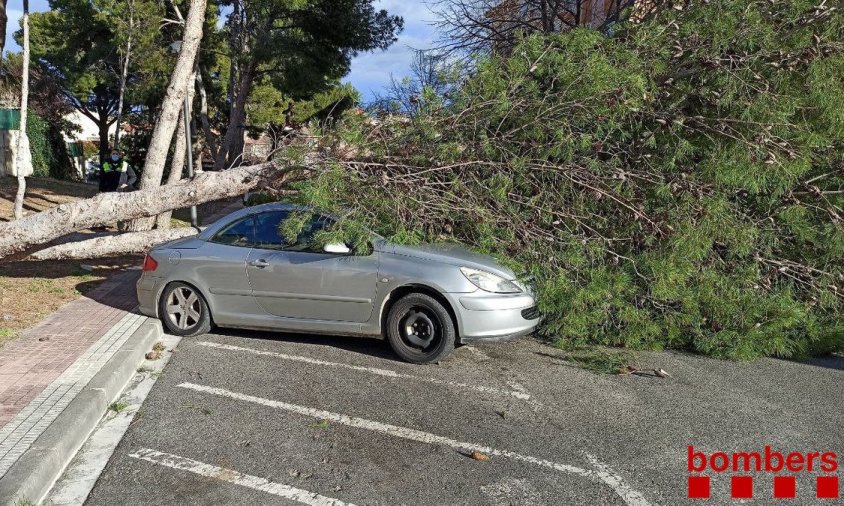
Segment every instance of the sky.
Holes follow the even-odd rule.
[[[404,31],[398,36],[398,41],[385,51],[378,51],[359,54],[352,62],[351,71],[342,81],[352,83],[361,93],[364,102],[368,102],[389,83],[391,74],[400,79],[408,74],[413,49],[429,49],[433,44],[436,37],[434,30],[430,23],[436,18],[423,0],[377,0],[373,3],[377,9],[386,9],[390,14],[399,15],[404,18]],[[7,13],[9,17],[6,42],[7,50],[19,51],[20,49],[13,39],[12,34],[19,29],[22,12],[22,0],[9,0]],[[44,11],[49,9],[48,0],[30,0],[30,12]]]
[[[414,49],[430,49],[436,40],[436,34],[431,22],[436,18],[424,1],[418,0],[377,0],[374,4],[376,8],[385,9],[391,14],[403,16],[404,20],[404,29],[398,37],[398,41],[385,51],[378,51],[360,54],[353,60],[350,73],[343,82],[350,82],[361,92],[364,102],[370,101],[374,92],[380,92],[390,81],[390,75],[400,78],[409,75],[409,66]]]

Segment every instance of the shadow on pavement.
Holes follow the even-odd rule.
[[[815,357],[805,361],[806,364],[814,366],[844,371],[844,356],[838,355],[832,355],[824,357]]]
[[[124,270],[113,275],[105,281],[97,280],[80,282],[75,288],[82,294],[84,298],[90,299],[104,305],[129,312],[140,314],[136,309],[137,305],[136,283],[140,275],[140,269]]]
[[[355,336],[335,336],[315,334],[288,333],[277,331],[259,331],[222,328],[214,328],[212,335],[259,340],[264,341],[278,341],[291,343],[330,347],[361,354],[403,363],[401,359],[393,353],[386,341],[380,339]]]

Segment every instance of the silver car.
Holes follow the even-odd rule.
[[[330,243],[315,251],[312,236],[333,223],[333,217],[286,204],[267,204],[240,210],[214,223],[196,237],[177,240],[154,248],[146,257],[137,290],[141,313],[161,319],[169,332],[186,337],[206,333],[214,326],[326,334],[385,337],[399,357],[414,363],[430,363],[445,357],[457,343],[515,337],[530,333],[540,321],[531,290],[516,279],[513,272],[489,258],[455,246],[410,247],[391,244],[373,233],[369,251],[356,253],[343,243]],[[294,245],[284,240],[279,231],[282,222],[295,213],[299,218],[304,211],[310,219]]]

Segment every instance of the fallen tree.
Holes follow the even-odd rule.
[[[274,161],[220,172],[204,172],[191,181],[185,180],[175,184],[157,187],[130,193],[104,193],[91,198],[66,204],[10,222],[0,224],[0,259],[5,260],[21,257],[43,248],[38,247],[72,232],[139,218],[155,216],[164,212],[234,196],[259,188],[283,186],[298,179],[302,171],[291,165],[282,166]],[[97,251],[89,251],[88,256],[97,256]]]
[[[327,153],[360,153],[300,185],[298,201],[354,220],[394,242],[458,241],[495,255],[533,283],[543,321],[539,332],[566,349],[592,344],[651,349],[673,348],[726,358],[793,357],[844,351],[844,108],[844,11],[827,1],[751,2],[744,0],[677,1],[639,24],[619,23],[611,35],[583,29],[550,36],[533,35],[517,41],[510,57],[493,55],[471,62],[472,76],[457,81],[447,94],[421,93],[411,121],[386,111],[376,119],[352,113],[321,139]]]
[[[42,261],[47,260],[56,260],[106,258],[123,255],[144,254],[154,246],[168,241],[197,235],[201,229],[190,227],[164,229],[131,233],[111,234],[52,246],[36,252],[30,255],[29,259]]]

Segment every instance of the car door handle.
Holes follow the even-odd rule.
[[[259,259],[247,263],[250,266],[261,268],[267,267],[270,264],[264,259]]]

